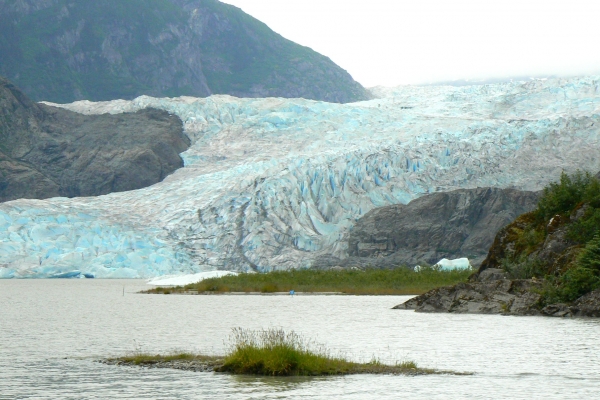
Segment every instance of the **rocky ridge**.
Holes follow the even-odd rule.
[[[89,116],[33,102],[16,87],[5,79],[0,77],[0,202],[22,198],[39,199],[55,197],[94,196],[142,188],[157,183],[184,164],[179,154],[189,148],[190,142],[184,133],[181,119],[164,111],[150,108],[136,112],[117,115],[108,114]]]
[[[551,185],[545,189],[543,197],[535,211],[523,214],[498,232],[486,258],[476,273],[466,282],[450,287],[438,288],[409,300],[393,308],[429,312],[472,313],[514,315],[538,315],[564,317],[600,317],[600,293],[593,270],[597,267],[597,260],[593,260],[589,268],[591,276],[581,274],[582,253],[591,248],[589,243],[597,241],[596,210],[599,204],[596,199],[590,202],[579,202],[574,194],[570,194],[576,199],[559,200],[567,204],[570,200],[575,206],[566,207],[570,212],[556,214],[547,221],[539,220],[548,204],[560,197],[552,192],[574,193],[575,187],[584,187],[581,192],[593,193],[598,188],[600,173],[595,178],[574,175],[570,177],[563,175],[560,184]]]
[[[472,266],[479,267],[495,237],[495,232],[512,221],[519,215],[534,208],[539,196],[539,192],[523,191],[514,189],[476,188],[429,194],[416,199],[405,205],[401,204],[386,206],[373,209],[358,220],[349,235],[348,242],[348,258],[343,260],[325,259],[321,261],[321,265],[392,267],[400,265],[412,266],[424,263],[432,265],[443,258],[468,257]]]
[[[393,309],[412,310],[419,312],[436,312],[482,314],[493,314],[527,316],[584,317],[600,317],[600,290],[593,291],[581,297],[571,304],[560,303],[541,306],[542,297],[540,293],[544,284],[541,280],[529,279],[509,279],[505,271],[498,269],[488,269],[480,274],[473,277],[470,282],[463,283],[450,287],[444,287],[438,288],[393,307]]]

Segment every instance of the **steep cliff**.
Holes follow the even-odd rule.
[[[105,115],[87,116],[62,109],[34,103],[12,84],[0,76],[0,201],[28,198],[40,199],[59,196],[93,196],[145,187],[160,181],[174,170],[184,166],[179,154],[189,147],[189,139],[183,134],[181,119],[164,111],[149,109],[118,115]]]
[[[424,262],[434,264],[442,258],[469,257],[473,266],[478,266],[486,255],[498,230],[514,220],[517,216],[534,208],[538,198],[538,193],[510,189],[478,188],[457,190],[449,192],[429,194],[414,200],[406,205],[399,204],[374,209],[358,220],[350,234],[348,244],[350,258],[348,262],[372,263],[394,265],[413,265]]]
[[[203,97],[213,94],[228,94],[240,97],[272,97],[303,98],[335,102],[349,102],[368,99],[367,91],[347,73],[328,58],[284,38],[236,7],[213,0],[105,0],[83,1],[55,0],[0,0],[0,73],[13,81],[33,99],[63,103],[81,99],[94,100],[131,99],[143,94],[160,97],[187,96]]]

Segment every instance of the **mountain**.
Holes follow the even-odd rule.
[[[428,194],[481,187],[535,191],[559,177],[562,171],[571,172],[583,167],[600,171],[600,80],[596,77],[461,87],[401,87],[390,90],[381,98],[349,105],[283,98],[243,99],[220,95],[203,98],[158,99],[144,96],[131,101],[78,102],[61,107],[87,115],[131,113],[151,107],[180,117],[192,145],[181,155],[185,165],[159,183],[146,188],[94,197],[58,198],[43,200],[18,200],[0,204],[0,277],[44,277],[75,270],[94,273],[99,277],[142,277],[213,270],[259,271],[316,267],[323,257],[347,258],[348,240],[360,218],[377,207],[405,204]]]
[[[179,154],[189,147],[190,142],[183,132],[181,120],[165,111],[152,109],[117,115],[103,115],[87,116],[63,109],[32,102],[18,88],[0,76],[0,201],[28,198],[42,199],[51,197],[96,196],[113,192],[137,189],[160,181],[174,170],[183,166],[183,162]]]
[[[367,91],[346,72],[328,58],[284,38],[236,7],[213,0],[107,0],[82,1],[61,0],[0,0],[0,73],[12,81],[35,101],[43,100],[63,103],[84,99],[96,101],[119,99],[132,99],[142,94],[159,97],[188,96],[204,97],[213,94],[228,94],[240,97],[270,97],[303,98],[342,103],[363,100],[369,97]]]
[[[477,188],[430,194],[417,198],[406,205],[400,204],[375,208],[367,213],[357,221],[349,234],[348,243],[348,258],[337,260],[334,265],[346,266],[361,265],[359,266],[388,267],[403,265],[413,266],[422,263],[434,264],[443,258],[453,259],[463,257],[468,257],[472,265],[478,267],[485,257],[494,240],[497,231],[511,222],[518,216],[533,209],[536,205],[539,193],[509,189],[487,188]]]

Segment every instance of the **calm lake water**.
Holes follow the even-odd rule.
[[[423,399],[503,399],[530,398],[585,399],[598,398],[600,391],[600,320],[432,314],[425,314],[389,309],[409,297],[299,296],[210,296],[141,295],[136,292],[147,287],[141,280],[0,280],[0,399],[387,399],[400,398]],[[369,361],[374,355],[384,361],[415,360],[420,366],[474,372],[474,376],[355,376],[303,379],[260,378],[129,367],[107,366],[93,361],[102,357],[124,355],[138,349],[151,352],[182,350],[218,354],[224,352],[226,340],[233,326],[254,329],[274,327],[294,330],[358,361]]]

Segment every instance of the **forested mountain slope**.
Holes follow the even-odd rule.
[[[201,97],[217,94],[228,94],[240,97],[270,97],[303,98],[343,103],[367,99],[367,91],[346,72],[326,57],[284,38],[262,23],[233,6],[214,0],[112,0],[77,1],[71,0],[0,0],[0,75],[6,76],[35,101],[44,100],[63,103],[81,99],[94,100],[132,99],[140,95],[167,97],[187,95]]]

